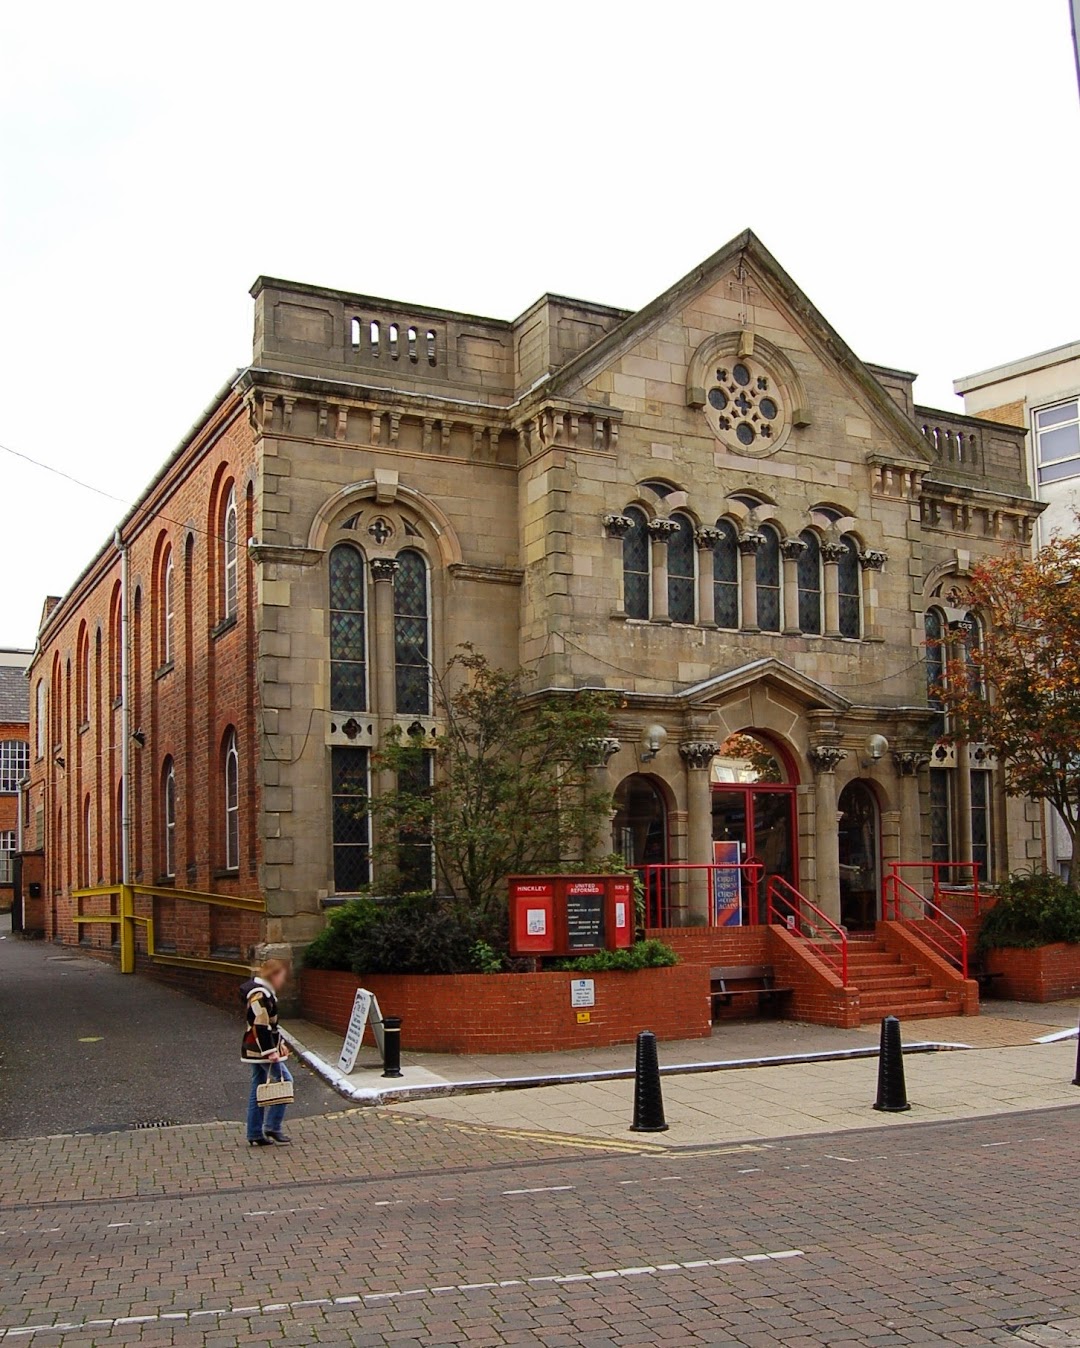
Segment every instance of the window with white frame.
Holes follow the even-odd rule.
[[[163,873],[166,878],[175,878],[176,798],[175,775],[174,760],[168,756],[164,762],[162,776],[162,817]]]
[[[0,831],[0,884],[11,884],[13,880],[13,856],[16,849],[17,837],[15,830]]]
[[[227,499],[224,514],[223,571],[222,575],[223,617],[227,619],[236,617],[238,601],[238,521],[235,488],[231,488]]]
[[[1074,399],[1036,410],[1034,414],[1035,443],[1038,478],[1040,483],[1049,483],[1080,475],[1080,399]]]
[[[29,746],[25,741],[12,739],[0,742],[0,794],[16,794],[21,781],[27,775],[29,768]]]
[[[239,870],[239,767],[236,731],[231,728],[226,735],[224,743],[223,767],[224,805],[224,861],[226,870]]]
[[[163,571],[161,601],[161,663],[166,666],[174,660],[174,572],[173,555],[171,548],[167,550]]]

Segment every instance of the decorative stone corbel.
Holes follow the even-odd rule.
[[[807,545],[805,541],[797,537],[787,537],[780,541],[780,550],[784,560],[798,561],[806,549]]]
[[[882,571],[884,566],[888,559],[888,554],[884,550],[866,549],[858,554],[859,563],[864,571]]]
[[[737,538],[737,545],[740,552],[743,556],[755,555],[766,540],[764,535],[752,528],[741,531]]]
[[[695,533],[695,542],[697,547],[704,551],[711,551],[720,540],[723,535],[721,530],[713,526],[698,527]]]
[[[921,769],[927,766],[930,760],[929,752],[911,749],[893,750],[893,759],[898,775],[911,777],[916,776]]]
[[[719,746],[715,740],[691,740],[680,743],[679,752],[689,768],[701,770],[709,768],[712,760],[718,752]]]
[[[820,773],[833,773],[838,765],[847,757],[847,751],[836,745],[822,745],[811,747],[808,752],[808,758],[814,771]]]
[[[621,741],[615,737],[594,737],[585,742],[587,750],[595,754],[596,760],[595,767],[606,767],[607,763],[621,749]]]
[[[370,562],[372,577],[375,582],[390,581],[392,582],[399,568],[399,562],[393,558],[373,558]]]
[[[603,525],[609,537],[622,539],[635,524],[632,518],[623,514],[611,513],[603,516]]]
[[[653,540],[666,544],[678,530],[680,526],[678,521],[666,518],[657,518],[647,522],[646,527],[647,531]]]
[[[847,545],[837,540],[822,542],[820,546],[820,555],[823,562],[827,564],[837,564],[848,554]]]

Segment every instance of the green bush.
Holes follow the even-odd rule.
[[[353,951],[378,917],[380,905],[369,897],[352,900],[329,911],[326,928],[307,945],[303,955],[303,962],[306,967],[333,970],[351,970]]]
[[[1057,876],[1046,872],[1016,873],[998,887],[998,900],[983,919],[978,945],[980,951],[1002,947],[1031,948],[1059,942],[1080,943],[1080,892],[1072,889]]]
[[[557,969],[569,972],[633,971],[650,968],[670,967],[678,963],[678,956],[672,948],[660,940],[652,939],[638,942],[627,948],[615,950],[603,950],[593,954],[560,960],[554,965]]]

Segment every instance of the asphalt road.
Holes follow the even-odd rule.
[[[1080,1143],[1080,1113],[1069,1109],[1006,1118],[786,1141],[751,1148],[609,1153],[556,1149],[546,1158],[522,1138],[522,1160],[507,1159],[508,1136],[415,1121],[368,1110],[337,1122],[356,1137],[351,1175],[340,1147],[324,1154],[334,1177],[320,1183],[251,1163],[247,1183],[213,1186],[205,1165],[188,1189],[111,1198],[0,1205],[0,1343],[278,1344],[423,1345],[711,1345],[715,1348],[815,1348],[819,1345],[980,1345],[1078,1341],[1041,1337],[1041,1327],[1080,1314],[1076,1269],[1077,1187],[1070,1163]],[[305,1120],[297,1129],[311,1153],[332,1141],[327,1120]],[[174,1148],[207,1154],[208,1128],[172,1133]]]
[[[159,1122],[188,1123],[244,1118],[250,1074],[239,1058],[243,1020],[239,999],[235,1014],[200,1003],[140,976],[121,976],[113,966],[83,957],[68,949],[11,936],[4,918],[0,942],[0,1137],[24,1137],[129,1127]],[[343,1107],[342,1100],[294,1059],[298,1095],[290,1118]]]

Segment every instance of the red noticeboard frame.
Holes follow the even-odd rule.
[[[572,956],[628,947],[633,943],[635,922],[633,880],[630,875],[531,875],[510,877],[508,881],[510,942],[511,953],[516,956]]]

